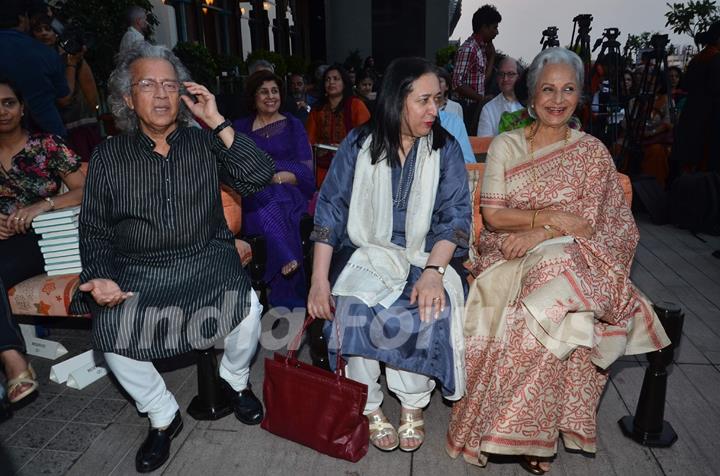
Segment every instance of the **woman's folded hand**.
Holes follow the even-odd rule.
[[[501,251],[505,260],[510,260],[524,256],[527,252],[529,250],[548,238],[546,231],[542,227],[531,230],[511,233],[507,235],[501,246]]]
[[[542,213],[547,213],[551,222],[551,226],[566,235],[570,235],[585,238],[590,238],[594,233],[593,227],[589,221],[583,217],[572,213],[561,211],[553,210]]]
[[[421,321],[428,322],[434,319],[438,319],[445,306],[445,294],[442,275],[432,269],[426,269],[422,274],[414,286],[410,298],[410,305],[417,304]]]

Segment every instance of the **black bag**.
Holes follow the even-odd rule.
[[[670,194],[670,216],[672,223],[682,228],[688,229],[695,234],[700,232],[708,234],[720,235],[720,174],[713,172],[695,172],[682,175],[673,182]]]

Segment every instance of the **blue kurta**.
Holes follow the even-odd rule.
[[[399,369],[430,376],[439,381],[443,394],[448,395],[454,393],[453,355],[450,334],[450,304],[438,320],[428,323],[421,322],[417,305],[410,306],[409,302],[412,289],[422,273],[422,268],[411,266],[407,284],[400,298],[387,310],[380,305],[369,307],[357,298],[342,296],[336,297],[336,321],[340,325],[343,356],[361,356],[380,361]],[[319,195],[315,217],[315,228],[311,239],[333,246],[334,250],[329,280],[333,283],[342,270],[355,248],[347,234],[348,209],[352,193],[355,165],[360,149],[359,133],[355,129],[342,143],[334,158]],[[471,215],[468,181],[461,150],[456,140],[450,136],[440,151],[440,177],[430,230],[427,236],[425,251],[429,252],[439,240],[449,240],[457,245],[451,265],[463,276],[462,259],[467,254]],[[408,196],[413,183],[416,159],[416,145],[408,155],[403,167],[397,167],[392,169],[393,211],[393,224],[392,243],[404,247]],[[326,338],[329,343],[330,361],[334,366],[336,346],[335,329],[329,321],[325,327]]]

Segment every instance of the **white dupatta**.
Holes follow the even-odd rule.
[[[400,297],[406,284],[411,265],[422,268],[426,265],[429,254],[425,250],[426,237],[430,229],[440,174],[440,151],[432,149],[432,134],[418,139],[414,178],[410,192],[406,218],[406,248],[391,243],[393,220],[392,171],[384,159],[372,165],[370,151],[371,136],[367,137],[361,148],[356,162],[352,193],[349,208],[347,230],[349,238],[357,248],[336,281],[332,291],[335,296],[354,296],[370,307],[380,304],[387,309]],[[451,400],[458,400],[464,395],[465,381],[463,322],[464,297],[461,278],[453,268],[448,266],[442,283],[449,296],[451,308],[451,334],[455,375],[455,393],[447,398]]]

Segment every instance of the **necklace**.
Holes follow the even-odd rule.
[[[530,159],[532,163],[533,181],[533,185],[537,185],[538,179],[537,164],[534,155],[534,140],[539,128],[539,124],[533,129],[535,130],[531,129],[531,133],[528,139],[529,145],[529,149]],[[561,163],[563,162],[568,143],[571,135],[571,130],[566,124],[566,131],[562,150],[561,155]],[[537,204],[535,204],[533,208],[537,208]]]
[[[258,128],[256,132],[263,131],[258,134],[265,138],[269,138],[271,131],[268,130],[268,127],[276,122],[272,120],[275,116],[272,117],[270,121],[267,122],[262,119],[260,115],[257,115],[256,118],[260,127]]]

